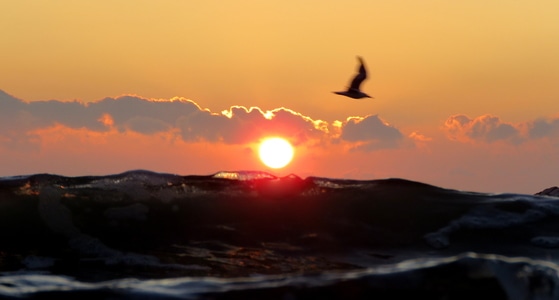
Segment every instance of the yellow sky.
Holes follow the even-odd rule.
[[[559,3],[555,1],[294,1],[53,1],[6,1],[0,14],[0,34],[3,40],[0,80],[1,88],[27,100],[64,99],[98,100],[105,97],[131,93],[157,98],[180,96],[194,99],[203,106],[219,111],[233,105],[259,106],[268,109],[284,106],[321,119],[333,120],[366,113],[378,113],[403,126],[418,123],[424,124],[457,112],[469,114],[494,113],[516,120],[543,114],[556,100],[559,88],[559,23],[557,19]],[[355,70],[357,54],[365,56],[371,78],[362,86],[377,100],[351,103],[332,95],[330,91],[344,88]]]
[[[338,163],[349,165],[351,159],[374,157],[368,162],[372,169],[385,163],[420,159],[433,163],[444,155],[452,162],[452,151],[468,152],[455,144],[447,145],[447,137],[467,144],[477,156],[470,158],[469,171],[487,153],[495,154],[501,148],[521,156],[541,148],[534,140],[523,145],[525,151],[515,148],[519,140],[511,137],[510,130],[528,141],[535,132],[543,136],[551,136],[554,119],[543,125],[534,123],[538,118],[557,118],[559,114],[559,2],[550,0],[467,1],[417,0],[378,1],[366,0],[340,1],[266,1],[252,0],[238,1],[128,0],[106,1],[40,0],[3,1],[0,11],[0,36],[2,48],[0,59],[0,90],[27,101],[55,99],[65,101],[77,99],[87,102],[133,93],[143,98],[168,99],[177,96],[192,99],[202,107],[218,113],[234,105],[257,106],[265,110],[284,107],[316,120],[324,120],[330,124],[355,116],[377,115],[405,137],[418,143],[423,139],[430,145],[379,153],[353,154]],[[369,71],[369,78],[361,88],[376,99],[355,100],[334,95],[332,91],[345,89],[357,68],[356,54],[363,56]],[[339,168],[326,165],[328,153],[343,152],[342,144],[321,153],[296,157],[292,169],[304,158],[314,161],[318,169],[306,169],[299,173],[335,176]],[[399,168],[376,170],[370,176],[410,176],[415,173],[398,173]],[[514,141],[506,148],[492,144],[498,138]],[[339,176],[351,175],[351,166]],[[421,173],[424,167],[418,165],[415,172]],[[14,136],[4,135],[4,140],[11,140]],[[471,146],[480,141],[486,146]],[[234,151],[246,151],[245,146]],[[500,169],[509,162],[503,160]],[[437,178],[444,180],[446,172]],[[540,166],[550,165],[542,160]]]

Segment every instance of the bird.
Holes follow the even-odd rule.
[[[374,98],[360,90],[360,86],[367,77],[367,72],[362,57],[357,56],[358,61],[359,59],[360,65],[358,71],[358,73],[352,80],[349,87],[346,91],[336,91],[332,93],[349,97],[355,99],[370,98]]]

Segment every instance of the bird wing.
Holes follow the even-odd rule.
[[[358,90],[361,84],[367,77],[367,72],[364,65],[363,59],[359,56],[358,58],[360,62],[360,66],[358,72],[358,73],[353,79],[351,82],[349,89]]]

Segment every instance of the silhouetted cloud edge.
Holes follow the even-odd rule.
[[[311,141],[354,143],[353,149],[369,151],[397,147],[400,141],[407,138],[398,129],[375,115],[370,115],[363,117],[351,117],[343,121],[335,121],[331,123],[321,120],[317,120],[287,108],[282,107],[266,111],[256,107],[233,106],[218,113],[203,108],[193,100],[179,97],[168,99],[149,99],[134,95],[126,95],[114,98],[109,97],[98,101],[84,103],[79,101],[66,102],[54,100],[26,102],[1,91],[0,102],[3,108],[0,113],[0,135],[11,136],[51,126],[60,125],[76,129],[86,129],[99,132],[104,132],[109,130],[130,131],[148,135],[164,132],[173,131],[185,141],[198,141],[219,142],[227,144],[240,144],[256,142],[265,137],[272,136],[283,136],[296,145]]]
[[[443,128],[449,139],[462,142],[479,142],[490,143],[501,142],[516,145],[532,140],[558,137],[559,133],[559,117],[540,118],[524,122],[513,123],[503,121],[500,117],[489,114],[482,115],[472,118],[463,114],[457,114],[449,117],[444,123]]]

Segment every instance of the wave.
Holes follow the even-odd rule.
[[[57,281],[76,293],[87,290],[108,291],[107,285],[125,286],[129,297],[148,285],[165,299],[168,280],[178,283],[168,292],[184,295],[183,288],[193,282],[208,289],[202,293],[221,299],[229,295],[255,296],[265,287],[250,284],[255,276],[265,282],[291,282],[276,288],[301,296],[340,289],[355,277],[362,289],[374,291],[381,288],[370,282],[385,281],[403,282],[413,290],[419,288],[413,280],[400,274],[417,274],[423,281],[435,283],[442,279],[430,279],[431,265],[446,271],[449,259],[470,266],[486,265],[487,260],[511,264],[510,257],[525,257],[523,263],[537,269],[549,262],[549,280],[555,281],[555,264],[559,243],[559,198],[540,195],[474,193],[448,189],[403,179],[353,180],[313,177],[301,178],[295,175],[280,177],[257,171],[230,171],[207,175],[180,175],[134,170],[115,175],[70,177],[44,174],[0,178],[0,268],[3,272],[0,290],[28,295],[25,287],[9,290],[22,284],[58,286]],[[296,280],[320,283],[321,289],[308,285],[313,292],[298,290]],[[460,276],[471,276],[469,267],[451,267]],[[492,275],[501,287],[507,275]],[[324,278],[333,271],[339,278],[330,282]],[[483,274],[488,267],[471,267]],[[500,290],[508,298],[508,287]],[[412,266],[403,272],[402,266]],[[393,270],[385,274],[378,270]],[[238,291],[230,286],[241,286]]]
[[[340,272],[325,272],[313,275],[262,275],[230,279],[210,277],[186,277],[154,280],[126,279],[98,282],[81,282],[68,277],[38,274],[16,274],[0,277],[0,295],[7,299],[42,299],[46,298],[73,299],[84,297],[98,299],[348,299],[390,299],[406,297],[436,299],[466,299],[477,297],[496,299],[556,299],[559,295],[558,265],[544,261],[537,261],[527,258],[512,258],[495,255],[472,253],[465,253],[460,255],[442,258],[416,259],[402,262],[397,264],[378,266],[356,271]]]

